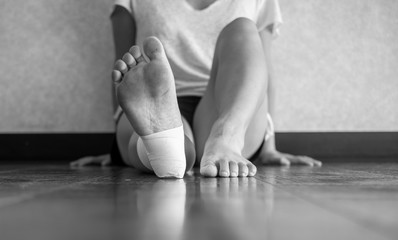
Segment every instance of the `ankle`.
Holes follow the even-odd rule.
[[[234,147],[236,149],[242,150],[244,146],[245,133],[246,133],[244,127],[240,124],[229,122],[230,121],[217,120],[213,125],[210,134],[209,138],[217,139],[222,141],[229,145]]]

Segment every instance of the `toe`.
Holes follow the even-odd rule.
[[[219,163],[220,167],[219,174],[220,177],[229,177],[230,173],[229,169],[229,165],[228,161],[225,160],[221,160]]]
[[[202,175],[206,177],[216,177],[218,172],[216,165],[212,162],[208,162],[201,165],[200,170],[201,175]]]
[[[116,83],[117,83],[121,82],[122,78],[122,74],[121,72],[117,70],[113,70],[112,73],[112,80]]]
[[[314,165],[318,167],[321,167],[322,166],[322,162],[317,160],[314,160]]]
[[[314,165],[313,161],[309,158],[304,156],[296,156],[290,155],[289,157],[289,161],[295,164],[299,165],[303,165],[314,166]]]
[[[250,163],[246,166],[248,166],[248,176],[252,176],[251,177],[255,175],[257,171],[257,169],[255,165],[251,163]]]
[[[302,156],[303,159],[304,157],[306,164],[307,162],[307,165],[315,167],[322,166],[322,162],[319,161],[307,156]]]
[[[284,166],[290,166],[291,163],[290,162],[287,158],[283,157],[279,159],[279,163]]]
[[[120,71],[123,74],[127,73],[128,69],[127,64],[123,61],[119,59],[119,61],[118,59],[115,63],[114,70]]]
[[[231,161],[229,164],[230,173],[230,177],[237,177],[239,173],[239,169],[238,165],[235,161]]]
[[[238,164],[239,166],[239,176],[242,177],[246,177],[248,174],[248,170],[249,172],[247,165],[244,163],[240,163]]]
[[[314,162],[309,159],[305,158],[302,159],[304,160],[302,160],[304,164],[312,167],[314,166]]]
[[[122,60],[126,63],[129,68],[130,68],[136,65],[136,62],[133,56],[128,52],[129,53],[126,53],[123,55]]]
[[[145,60],[140,49],[137,45],[135,45],[130,48],[129,52],[134,58],[138,65],[141,62],[145,62]]]
[[[155,37],[147,37],[149,38],[145,39],[144,43],[143,43],[145,55],[146,54],[150,60],[155,59],[160,57],[163,56],[164,50],[163,46],[159,39]]]

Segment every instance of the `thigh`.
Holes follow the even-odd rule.
[[[121,156],[123,161],[126,165],[131,166],[139,170],[144,171],[149,171],[149,169],[144,166],[139,159],[137,152],[137,141],[139,137],[135,132],[127,118],[123,113],[116,127],[116,135],[118,147]]]
[[[196,154],[194,136],[193,131],[191,126],[188,122],[183,116],[182,118],[183,126],[185,138],[184,140],[186,160],[187,162],[186,169],[189,170],[193,167],[196,161]]]

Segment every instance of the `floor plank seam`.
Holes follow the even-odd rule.
[[[395,240],[396,239],[389,235],[384,234],[386,233],[385,232],[379,229],[375,228],[373,224],[369,223],[365,223],[362,221],[345,214],[340,210],[331,208],[323,204],[315,199],[314,198],[305,196],[301,194],[297,191],[292,191],[288,190],[282,186],[278,186],[277,184],[268,182],[265,180],[255,177],[258,180],[272,185],[279,190],[283,191],[306,202],[318,207],[330,213],[343,218],[355,224],[365,228],[368,229],[384,238]],[[291,182],[298,183],[297,181],[291,180],[289,179]],[[279,176],[275,176],[276,179]],[[289,178],[284,178],[285,180]]]
[[[5,200],[0,198],[0,210],[14,205],[20,204],[24,202],[35,198],[41,196],[58,191],[60,191],[77,185],[89,183],[100,179],[106,178],[109,176],[101,176],[99,177],[95,177],[88,180],[81,181],[79,182],[73,183],[63,186],[57,187],[50,189],[33,193],[17,196],[13,197],[8,201],[4,202],[2,201]]]

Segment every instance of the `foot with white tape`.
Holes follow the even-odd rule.
[[[183,149],[174,152],[162,150],[158,153],[157,148],[163,145],[155,139],[164,143],[165,134],[169,130],[182,128],[182,123],[177,101],[175,88],[174,77],[162,45],[160,41],[154,37],[150,37],[145,40],[143,44],[143,49],[146,56],[145,58],[139,46],[134,46],[124,55],[122,59],[116,61],[114,69],[112,73],[112,78],[116,85],[116,92],[119,103],[137,134],[142,138],[144,144],[149,152],[149,160],[155,173],[160,177],[182,177],[185,171],[184,138],[183,132],[174,130],[171,139],[175,139],[177,134],[180,139],[182,136],[182,146],[174,146],[174,148]],[[181,145],[181,141],[171,140],[172,144],[177,145]],[[161,161],[173,159],[171,164]],[[151,162],[151,156],[155,156],[156,162]],[[164,153],[172,155],[162,157]]]

